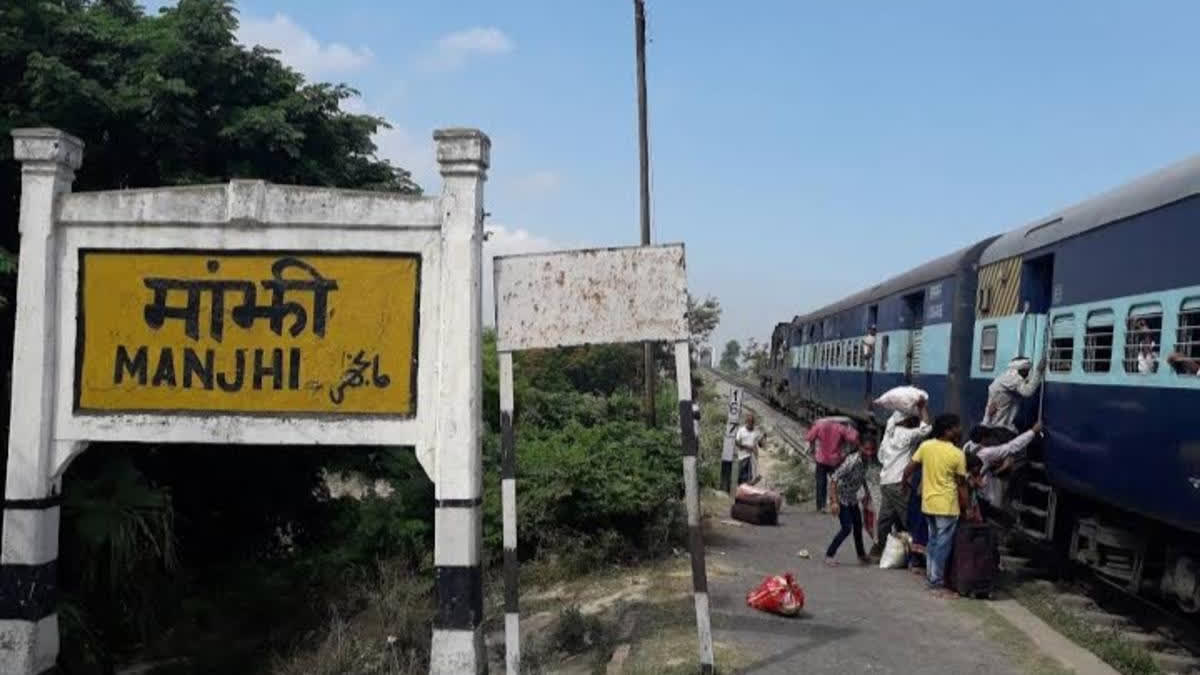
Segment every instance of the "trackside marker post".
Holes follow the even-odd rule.
[[[491,151],[487,136],[473,129],[444,129],[433,134],[443,186],[437,197],[273,184],[240,179],[224,184],[73,193],[70,184],[83,159],[83,142],[57,129],[14,129],[14,158],[21,163],[20,248],[12,377],[21,389],[12,399],[0,562],[0,674],[41,675],[54,669],[59,650],[56,567],[63,473],[90,442],[410,446],[435,484],[436,611],[432,638],[432,673],[481,673],[487,670],[481,630],[481,287],[483,188]]]
[[[514,351],[593,344],[667,342],[674,345],[682,451],[682,460],[701,671],[713,673],[714,663],[702,530],[697,469],[698,445],[692,398],[684,246],[677,245],[586,250],[500,257],[494,258],[496,327],[499,362],[502,439],[502,498],[504,550],[506,664],[509,673],[520,673],[516,506],[516,451],[513,425],[512,356]]]

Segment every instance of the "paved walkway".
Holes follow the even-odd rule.
[[[824,550],[838,528],[835,517],[814,513],[812,503],[784,506],[778,527],[715,523],[705,543],[709,558],[739,571],[733,576],[717,576],[709,580],[715,638],[758,656],[743,673],[936,673],[1025,673],[1024,660],[1008,645],[995,644],[988,636],[980,612],[970,612],[964,605],[980,601],[938,598],[924,589],[924,579],[905,570],[882,570],[875,566],[858,566],[851,537],[844,542],[837,556],[842,566],[833,569],[823,564]],[[745,594],[768,575],[791,571],[806,593],[805,613],[792,620],[753,610],[745,605]],[[762,414],[768,434],[777,416]],[[806,548],[812,556],[806,560],[796,554]],[[763,462],[763,471],[770,471],[771,462]]]

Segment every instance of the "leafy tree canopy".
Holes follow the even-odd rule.
[[[16,248],[20,169],[12,160],[11,129],[28,126],[54,126],[85,141],[84,161],[74,188],[84,190],[221,182],[234,178],[260,178],[274,182],[409,192],[420,192],[408,172],[377,158],[371,135],[388,124],[381,118],[344,112],[339,104],[357,92],[344,84],[313,83],[280,62],[272,50],[244,47],[236,42],[237,19],[232,0],[183,0],[151,17],[133,0],[6,0],[0,3],[0,227],[0,246]]]
[[[739,367],[739,362],[742,352],[740,343],[736,340],[729,340],[725,346],[719,361],[719,366],[722,370],[731,371],[737,371]]]

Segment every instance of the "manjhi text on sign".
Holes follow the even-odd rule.
[[[363,254],[294,254],[117,252],[91,250],[80,254],[81,356],[77,376],[77,407],[82,410],[375,413],[407,415],[413,413],[419,259],[414,256]]]

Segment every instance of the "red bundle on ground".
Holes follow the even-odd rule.
[[[780,576],[769,576],[756,588],[747,594],[747,605],[755,609],[786,616],[795,616],[804,608],[804,591],[795,581],[790,572]]]

